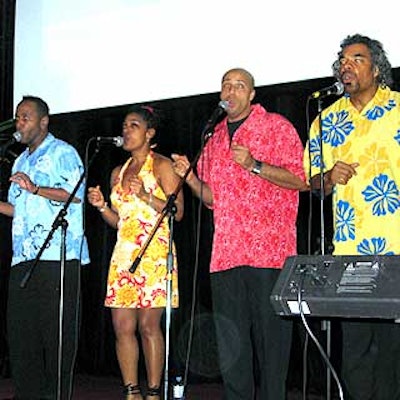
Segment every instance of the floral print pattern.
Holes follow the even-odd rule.
[[[388,176],[382,174],[373,179],[373,183],[366,188],[362,193],[366,202],[372,203],[372,214],[380,216],[389,213],[393,214],[399,208],[400,204],[399,196],[399,192],[395,183],[393,180],[389,180]]]
[[[388,255],[400,253],[399,231],[400,227],[400,194],[399,190],[400,176],[400,93],[392,91],[388,88],[379,87],[373,99],[359,113],[352,104],[348,95],[345,95],[321,113],[322,120],[323,156],[324,171],[330,170],[338,160],[350,164],[358,162],[357,175],[353,176],[346,185],[336,185],[333,191],[334,223],[334,254],[359,254],[363,255],[380,254]],[[319,173],[321,162],[321,151],[315,144],[319,137],[319,122],[317,118],[311,126],[309,143],[304,154],[304,167],[307,174],[311,171],[311,176]]]
[[[153,308],[166,306],[167,292],[167,258],[169,239],[169,231],[168,222],[165,218],[159,227],[146,251],[143,255],[134,273],[129,270],[141,250],[158,219],[159,213],[145,202],[123,189],[121,183],[124,172],[130,162],[130,158],[121,169],[118,182],[112,189],[111,198],[112,204],[119,214],[119,220],[117,240],[111,259],[109,269],[105,306],[116,308]],[[143,180],[145,189],[160,199],[167,199],[153,174],[153,153],[151,152],[148,156],[138,176]],[[171,305],[178,308],[178,286],[175,248],[173,245],[174,255],[173,259]]]
[[[214,227],[213,246],[210,267],[210,272],[218,272],[244,265],[249,265],[255,268],[282,268],[287,257],[296,254],[297,237],[296,222],[298,207],[298,191],[282,188],[246,170],[233,160],[226,117],[216,128],[197,164],[199,175],[211,188],[213,195]],[[281,115],[267,112],[260,104],[254,104],[251,113],[233,135],[232,142],[248,147],[254,158],[271,165],[284,168],[305,180],[302,163],[303,147],[297,132],[291,123]]]
[[[14,206],[14,215],[12,223],[13,251],[12,266],[35,259],[44,242],[47,238],[57,216],[65,204],[51,200],[39,195],[35,195],[20,188],[18,184],[11,182],[7,200]],[[13,166],[12,173],[19,171],[25,172],[35,184],[44,187],[61,188],[70,193],[74,190],[83,172],[83,165],[78,153],[74,147],[48,133],[42,143],[30,154],[28,148],[19,155]],[[66,260],[79,259],[83,265],[90,262],[86,239],[83,233],[83,208],[81,203],[70,203],[65,218],[68,222],[66,244]],[[60,250],[62,243],[61,228],[57,228],[41,256],[41,260],[60,260]],[[83,182],[75,195],[83,201],[85,194],[85,185]]]
[[[329,143],[332,147],[336,147],[344,143],[348,134],[349,136],[354,129],[354,126],[352,122],[348,120],[348,112],[342,111],[335,113],[330,112],[322,121],[322,138],[324,142]]]

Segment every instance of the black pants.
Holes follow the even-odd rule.
[[[347,400],[400,400],[400,326],[392,321],[369,321],[351,320],[342,323],[343,346],[342,365],[342,372]]]
[[[71,399],[73,372],[78,340],[79,280],[79,264],[77,260],[66,262],[65,269],[65,277],[63,311],[62,354],[61,361],[62,367],[60,380],[58,367],[59,335],[60,270],[60,262],[46,261],[39,262],[25,288],[21,288],[20,284],[27,270],[29,263],[22,263],[11,268],[10,274],[8,308],[8,336],[11,371],[16,397],[19,400],[57,399],[58,384],[60,383],[61,399]]]
[[[251,400],[255,398],[255,365],[258,360],[260,390],[258,398],[264,400],[284,400],[286,392],[286,379],[289,363],[291,344],[292,322],[276,315],[270,302],[270,295],[280,271],[273,269],[258,269],[246,266],[242,266],[228,271],[211,274],[211,282],[214,318],[215,322],[221,373],[224,385],[225,399],[230,400]]]

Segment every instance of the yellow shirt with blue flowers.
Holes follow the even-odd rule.
[[[346,185],[335,185],[332,195],[334,232],[333,237],[334,255],[389,255],[400,254],[400,93],[381,87],[360,113],[352,104],[347,93],[321,113],[321,125],[318,118],[314,120],[310,130],[310,136],[304,156],[304,166],[307,175],[313,176],[320,173],[321,163],[321,141],[322,145],[323,171],[329,171],[338,160],[349,164],[358,162],[357,174],[350,179]]]

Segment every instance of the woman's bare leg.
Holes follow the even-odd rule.
[[[141,337],[144,355],[147,374],[147,384],[149,389],[153,388],[157,389],[160,388],[162,375],[164,367],[165,353],[165,345],[163,333],[160,324],[164,308],[154,308],[152,309],[142,309],[138,310],[139,331]],[[154,400],[161,397],[154,391],[152,396],[150,391],[149,391],[148,396],[149,400]]]
[[[126,400],[141,400],[142,397],[138,388],[139,384],[138,371],[139,349],[136,333],[138,321],[138,310],[134,309],[111,309],[114,330],[116,338],[116,353],[123,381],[125,388]]]

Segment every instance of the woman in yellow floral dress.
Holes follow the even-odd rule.
[[[147,376],[147,387],[146,398],[153,400],[160,398],[160,390],[161,378],[164,365],[164,339],[160,324],[163,311],[166,305],[167,269],[166,263],[169,244],[169,232],[168,219],[164,218],[134,273],[128,272],[137,255],[146,241],[166,204],[167,196],[173,193],[180,180],[173,171],[171,160],[153,151],[151,143],[156,133],[158,119],[154,110],[147,106],[136,106],[128,111],[123,124],[123,148],[132,155],[124,165],[116,167],[111,173],[111,206],[109,207],[99,186],[88,189],[88,201],[99,210],[106,223],[118,229],[117,240],[110,263],[105,305],[111,308],[113,324],[116,337],[116,350],[123,381],[126,400],[142,400],[142,396],[139,384],[138,369],[139,349],[136,332],[140,334],[145,361]],[[171,303],[173,307],[178,307],[178,293],[176,259],[174,250]],[[176,206],[175,219],[179,221],[183,215],[183,194],[179,193],[175,202]]]

